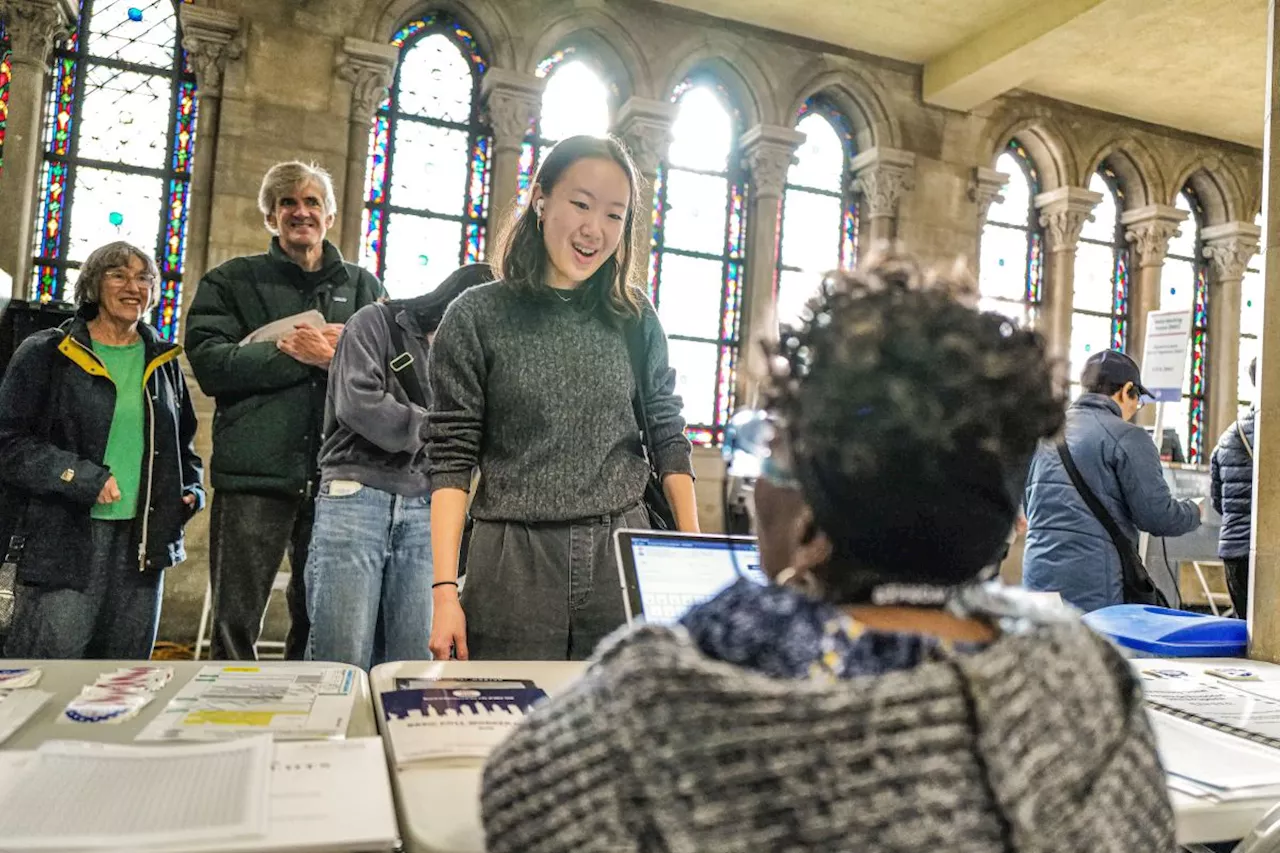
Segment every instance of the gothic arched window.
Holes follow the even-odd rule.
[[[1001,199],[990,206],[982,234],[979,265],[980,304],[983,310],[997,311],[1021,322],[1035,324],[1041,299],[1043,236],[1033,198],[1041,192],[1037,170],[1029,155],[1016,140],[1011,140],[996,162],[996,169],[1011,176],[1001,192]]]
[[[180,43],[178,18],[173,0],[84,0],[73,35],[53,53],[44,135],[45,152],[40,183],[32,290],[37,299],[67,300],[81,264],[92,250],[111,240],[127,240],[157,257],[162,278],[161,297],[152,321],[170,341],[177,337],[196,115],[195,79]]]
[[[1092,220],[1083,225],[1075,259],[1072,325],[1069,368],[1074,397],[1078,391],[1077,383],[1085,362],[1092,354],[1108,349],[1124,350],[1126,344],[1128,319],[1128,249],[1118,215],[1123,207],[1124,196],[1115,173],[1104,163],[1090,179],[1089,189],[1102,195],[1102,199],[1092,210]]]
[[[699,75],[679,84],[671,96],[677,107],[668,157],[660,167],[655,186],[653,249],[650,262],[650,292],[669,338],[670,361],[677,374],[677,392],[682,396],[689,437],[699,444],[719,443],[723,427],[732,413],[745,255],[745,206],[746,180],[739,163],[738,142],[743,122],[727,91],[711,77]]]
[[[486,65],[470,32],[443,14],[430,14],[404,25],[390,42],[402,50],[390,93],[378,109],[373,123],[367,172],[361,264],[380,278],[393,298],[406,298],[429,292],[461,264],[482,261],[485,255],[489,193],[491,140],[480,118],[479,87]]]
[[[1189,185],[1176,197],[1176,207],[1189,213],[1176,236],[1171,239],[1162,270],[1162,285],[1161,310],[1189,310],[1192,317],[1192,331],[1182,398],[1172,417],[1166,416],[1166,421],[1177,429],[1189,463],[1197,464],[1203,461],[1204,453],[1203,429],[1207,402],[1205,362],[1208,343],[1208,281],[1200,235],[1203,222],[1202,206]]]
[[[1262,326],[1262,302],[1264,291],[1264,277],[1261,270],[1262,256],[1261,252],[1253,256],[1242,279],[1238,388],[1238,402],[1241,416],[1257,401],[1256,390],[1249,377],[1248,371],[1251,361],[1257,357],[1260,351],[1259,338]],[[1255,219],[1255,224],[1262,228],[1262,219],[1260,213]]]
[[[606,81],[606,76],[591,58],[572,46],[558,51],[540,62],[536,74],[546,79],[539,116],[523,143],[520,161],[518,198],[517,206],[522,207],[527,201],[533,177],[549,149],[558,141],[576,135],[604,136],[609,132],[611,118],[619,96],[616,85]]]
[[[9,96],[12,73],[12,55],[9,40],[3,24],[0,22],[0,170],[3,170],[3,148],[7,123]]]
[[[788,168],[784,197],[778,262],[777,313],[780,322],[787,323],[798,319],[805,302],[815,293],[822,274],[835,269],[851,270],[857,263],[858,210],[850,189],[849,163],[854,154],[853,138],[847,120],[831,105],[821,98],[810,98],[802,108],[795,128],[806,136],[796,155],[796,162]]]

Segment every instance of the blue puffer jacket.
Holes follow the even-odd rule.
[[[1054,444],[1046,442],[1033,457],[1026,490],[1027,538],[1023,567],[1024,583],[1031,590],[1059,592],[1066,601],[1086,612],[1123,602],[1122,570],[1118,553],[1102,524],[1094,517],[1067,474]],[[1200,512],[1193,502],[1175,500],[1164,480],[1157,449],[1143,428],[1123,421],[1118,404],[1104,395],[1085,393],[1069,407],[1066,418],[1066,441],[1076,467],[1125,535],[1136,543],[1140,529],[1159,536],[1177,536],[1192,531],[1200,525]]]
[[[1252,515],[1253,455],[1249,448],[1253,447],[1256,410],[1252,408],[1247,414],[1231,426],[1224,432],[1211,456],[1211,493],[1213,506],[1223,517],[1219,538],[1219,556],[1225,559],[1243,558],[1248,556],[1250,546]],[[1240,437],[1241,430],[1248,439],[1248,448]]]

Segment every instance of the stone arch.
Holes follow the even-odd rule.
[[[1204,212],[1202,225],[1206,226],[1241,220],[1253,222],[1253,215],[1245,216],[1246,194],[1238,177],[1230,166],[1218,156],[1197,155],[1175,172],[1176,180],[1167,188],[1166,203],[1173,204],[1177,195],[1189,184],[1195,192]]]
[[[997,115],[989,125],[996,131],[985,136],[982,154],[985,163],[994,164],[1010,140],[1015,139],[1027,150],[1040,175],[1040,191],[1047,191],[1066,186],[1080,186],[1076,171],[1076,159],[1068,136],[1045,109],[1031,110],[1032,114],[1009,120],[1006,115]]]
[[[1155,159],[1147,148],[1136,138],[1130,136],[1110,140],[1096,151],[1085,163],[1085,167],[1080,174],[1081,186],[1086,187],[1091,177],[1105,161],[1111,168],[1119,180],[1125,195],[1124,209],[1135,209],[1162,201],[1164,178]]]
[[[831,100],[847,118],[853,131],[855,147],[859,152],[874,147],[899,148],[901,144],[901,132],[897,120],[886,108],[877,87],[854,69],[830,69],[809,76],[802,85],[795,87],[796,94],[783,117],[792,123],[807,99],[820,94]]]
[[[530,74],[535,73],[538,63],[556,51],[571,46],[580,48],[599,64],[619,90],[619,105],[632,95],[651,97],[652,85],[651,71],[643,53],[624,27],[602,10],[585,10],[566,14],[548,26],[534,43],[528,56],[524,57],[523,70]]]
[[[490,67],[516,68],[510,24],[503,4],[497,0],[435,0],[426,4],[420,0],[365,0],[357,24],[361,29],[361,37],[381,43],[389,42],[399,28],[417,16],[437,12],[446,12],[472,33]]]
[[[670,65],[672,71],[662,83],[655,96],[660,100],[665,100],[679,83],[695,72],[704,71],[712,73],[729,91],[742,114],[744,131],[757,124],[779,124],[777,111],[767,77],[759,65],[736,42],[714,35],[699,39],[699,43],[677,51],[672,55],[682,57]]]

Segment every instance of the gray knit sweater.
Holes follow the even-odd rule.
[[[1174,850],[1173,818],[1139,686],[1120,654],[1080,624],[1045,625],[1022,635],[1005,635],[983,651],[880,676],[829,683],[776,679],[706,658],[682,630],[647,626],[605,644],[582,681],[541,708],[491,756],[485,771],[482,804],[489,853],[641,853],[781,853],[785,851],[1089,853]]]
[[[553,522],[614,513],[635,505],[642,497],[648,475],[631,401],[635,385],[623,333],[580,309],[576,301],[537,301],[519,296],[498,282],[469,289],[449,307],[438,329],[428,359],[433,404],[429,415],[427,447],[433,489],[469,488],[473,469],[478,464],[483,477],[471,511],[476,518],[492,521]],[[669,366],[666,339],[653,308],[646,304],[642,324],[648,352],[648,413],[659,471],[691,473],[690,444],[683,434],[682,400],[674,394],[675,374]]]

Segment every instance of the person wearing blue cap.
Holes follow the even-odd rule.
[[[1143,385],[1138,365],[1125,353],[1109,349],[1089,357],[1080,377],[1084,392],[1068,409],[1063,440],[1044,443],[1033,458],[1026,489],[1028,529],[1023,566],[1023,584],[1031,590],[1059,592],[1065,601],[1086,612],[1116,604],[1137,602],[1135,587],[1152,588],[1137,558],[1136,544],[1140,530],[1159,536],[1180,536],[1199,527],[1202,509],[1193,501],[1174,499],[1164,479],[1158,450],[1144,429],[1130,422],[1151,395]]]

